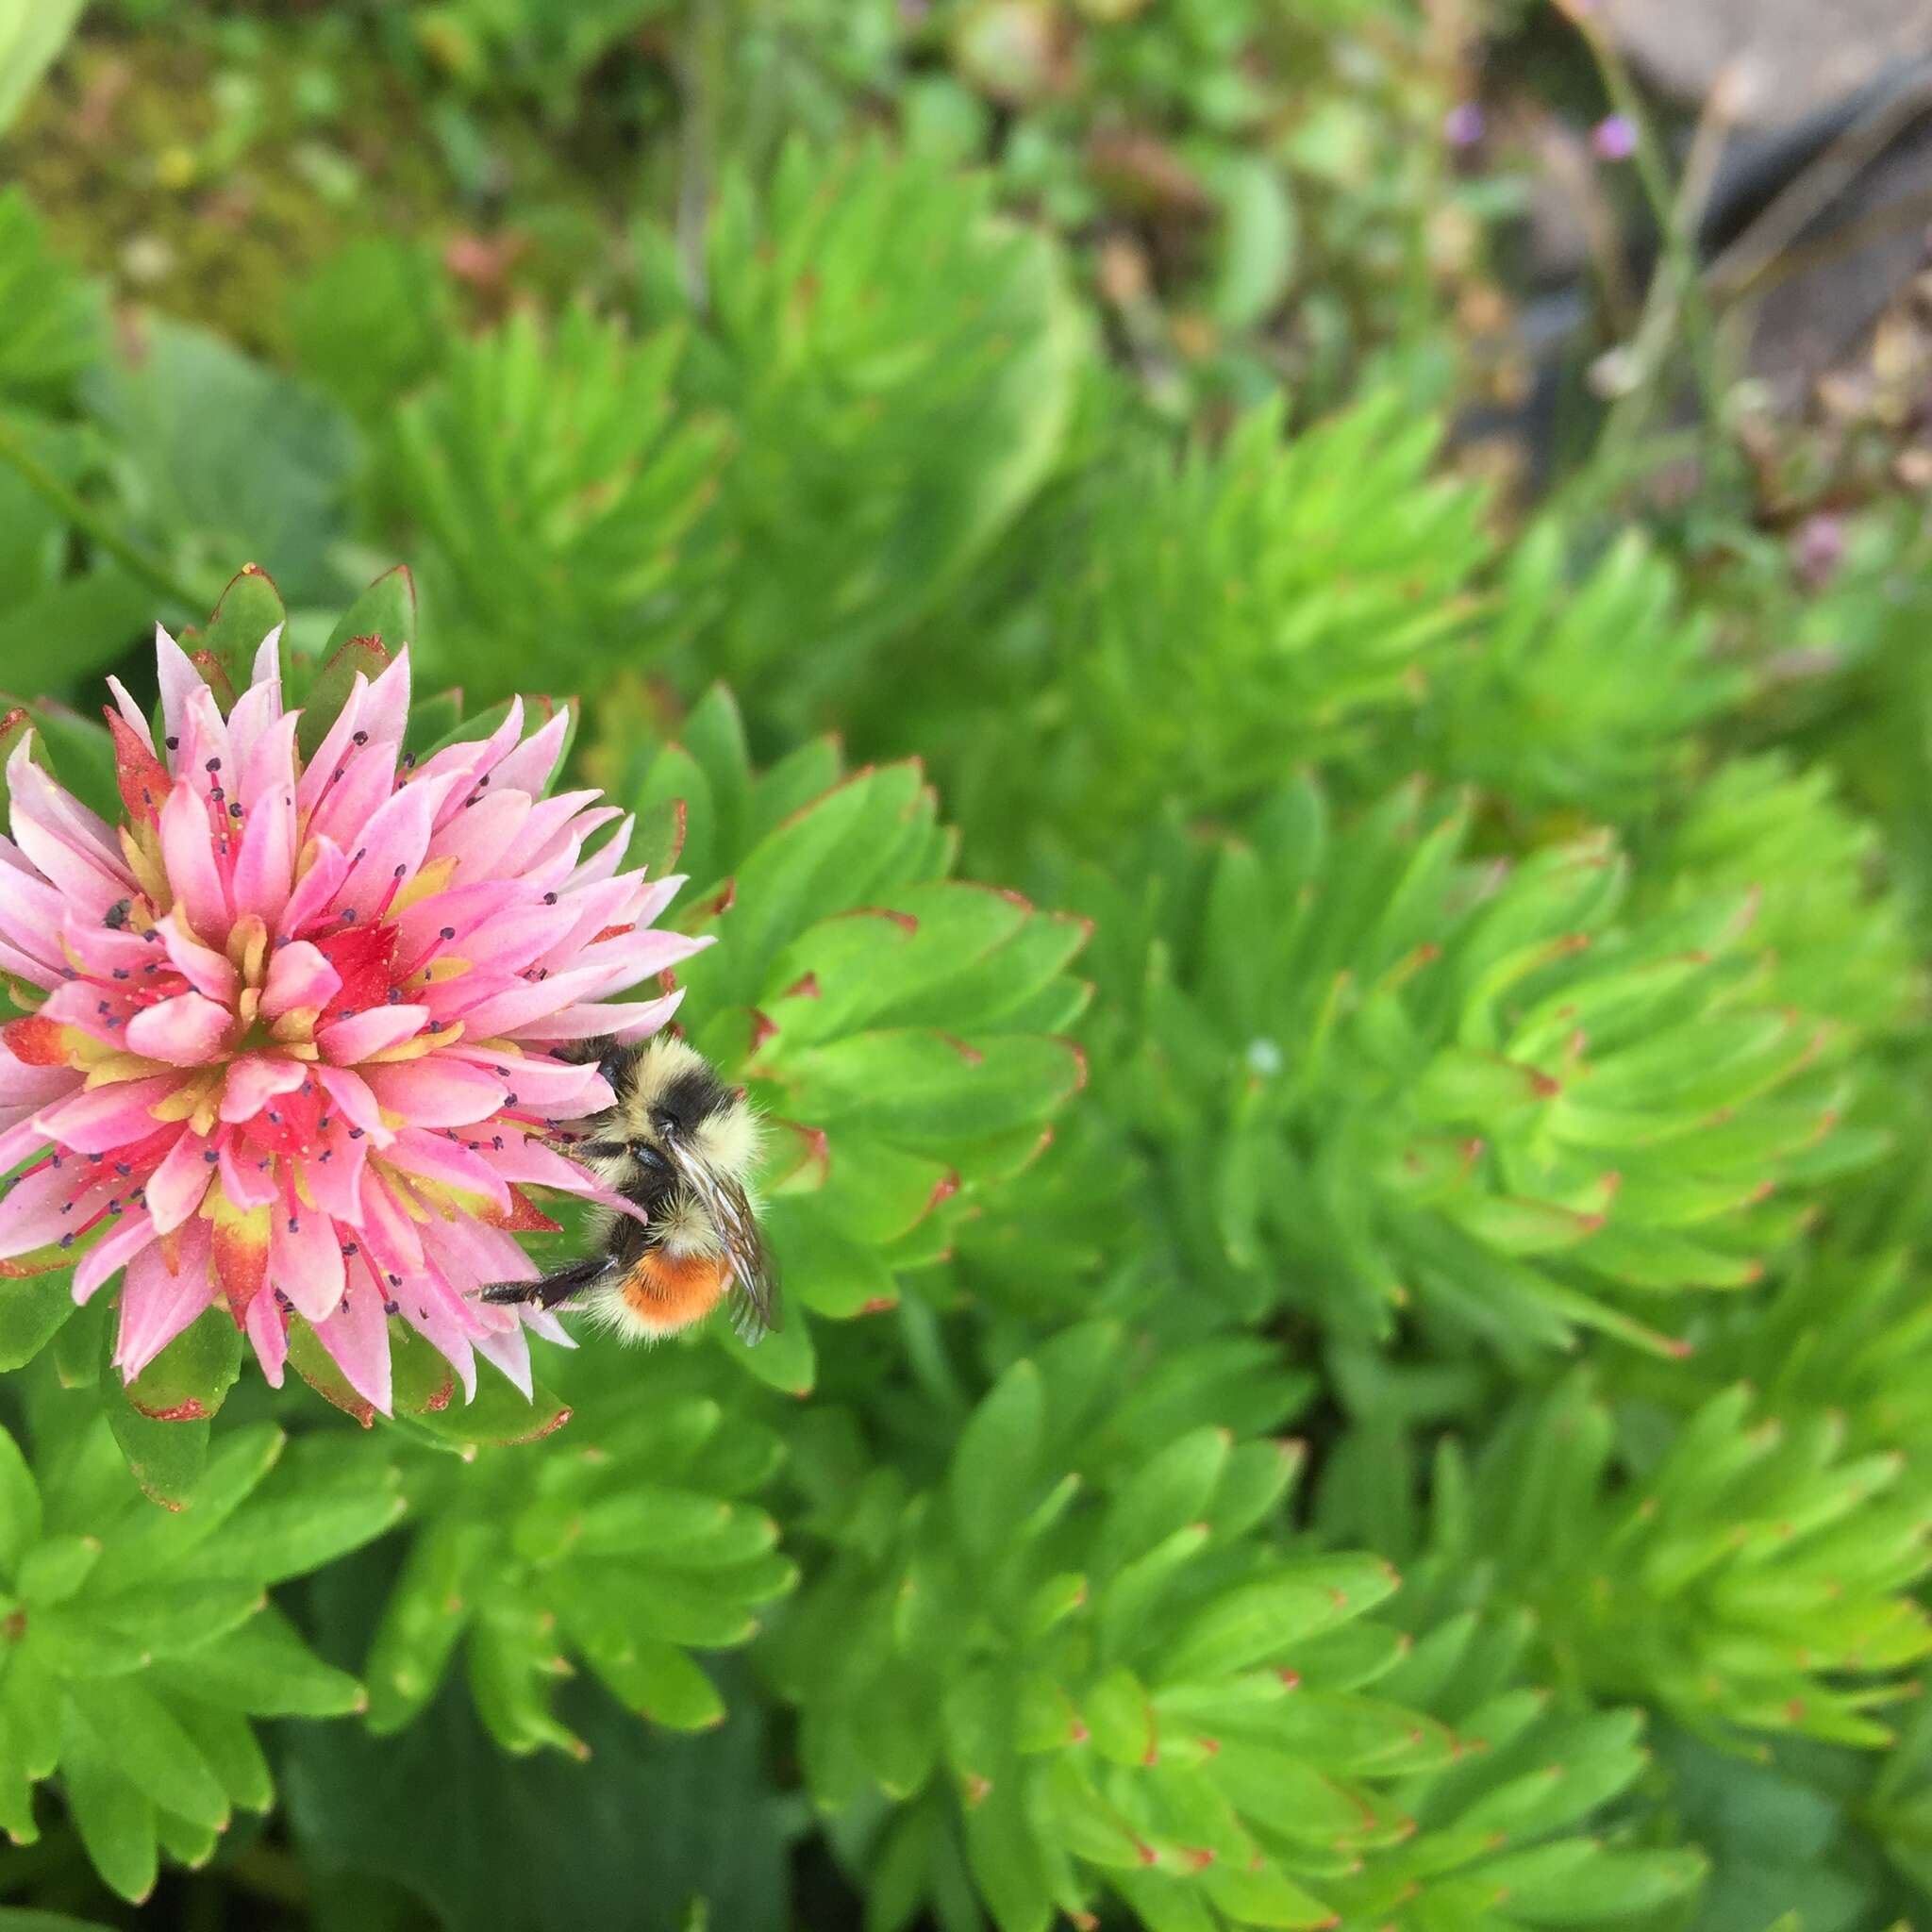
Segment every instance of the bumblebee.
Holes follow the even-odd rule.
[[[650,1340],[676,1332],[702,1320],[729,1292],[734,1328],[749,1343],[779,1325],[774,1270],[747,1188],[758,1157],[758,1118],[743,1095],[725,1086],[708,1061],[682,1041],[661,1033],[636,1046],[603,1040],[587,1042],[571,1057],[596,1063],[616,1096],[615,1106],[585,1123],[585,1135],[567,1150],[643,1212],[643,1222],[612,1211],[601,1231],[602,1250],[533,1281],[499,1283],[483,1289],[482,1299],[502,1305],[535,1301],[547,1309],[568,1303],[631,1341]]]

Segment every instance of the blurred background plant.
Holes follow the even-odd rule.
[[[772,1120],[765,1186],[789,1320],[752,1352],[721,1328],[645,1354],[546,1350],[528,1391],[485,1365],[473,1398],[399,1336],[392,1422],[309,1353],[284,1392],[238,1376],[231,1324],[208,1315],[125,1390],[105,1368],[108,1291],[75,1314],[60,1254],[0,1266],[0,1925],[797,1932],[1627,1927],[1874,1932],[1932,1911],[1932,1724],[1921,1696],[1931,1524],[1925,956],[1931,931],[1932,27],[1909,3],[1474,0],[0,0],[0,711],[97,811],[119,816],[102,680],[151,700],[156,619],[232,667],[284,618],[296,688],[325,695],[411,642],[417,754],[522,693],[574,705],[568,773],[632,814],[631,858],[690,875],[669,920],[721,942],[682,969],[684,1026]],[[571,1214],[527,1238],[548,1258],[591,1238]]]

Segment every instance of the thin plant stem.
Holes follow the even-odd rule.
[[[10,424],[0,418],[0,458],[51,508],[86,536],[95,547],[114,559],[128,573],[189,614],[200,609],[206,602],[161,563],[122,535],[36,456]]]
[[[1737,471],[1736,454],[1723,437],[1725,382],[1715,313],[1697,256],[1696,228],[1733,112],[1734,76],[1721,75],[1707,102],[1682,178],[1674,187],[1656,131],[1623,55],[1580,0],[1558,0],[1589,49],[1612,108],[1631,126],[1638,177],[1659,230],[1660,257],[1634,341],[1634,385],[1612,408],[1601,442],[1612,459],[1625,453],[1648,415],[1674,341],[1682,340],[1707,427],[1715,438],[1713,462]]]

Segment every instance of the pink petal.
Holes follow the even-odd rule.
[[[539,1271],[513,1235],[465,1214],[427,1224],[423,1232],[425,1256],[446,1282],[471,1288],[498,1281],[535,1279]],[[484,1326],[504,1326],[493,1312],[478,1317]]]
[[[325,837],[311,840],[312,855],[306,846],[307,869],[301,873],[279,923],[281,936],[292,937],[310,927],[331,905],[348,868],[348,860],[335,841]]]
[[[30,738],[23,738],[8,759],[8,775],[14,814],[25,810],[29,817],[117,881],[126,879],[131,884],[116,834],[106,822],[77,800],[33,762],[29,753]]]
[[[517,1308],[525,1326],[531,1332],[553,1343],[565,1348],[575,1349],[577,1341],[564,1329],[555,1314],[532,1304],[524,1304]]]
[[[440,1033],[448,1031],[452,1024],[460,1020],[467,1006],[509,990],[516,982],[507,974],[474,969],[458,973],[454,977],[412,988],[413,994],[430,1012]]]
[[[531,1136],[518,1141],[507,1140],[502,1150],[492,1149],[484,1157],[506,1181],[541,1186],[564,1192],[641,1222],[647,1218],[641,1209],[624,1196],[605,1188],[587,1169],[566,1159]]]
[[[687,988],[679,987],[657,999],[601,1009],[609,1017],[608,1031],[619,1043],[629,1043],[655,1034],[667,1024],[682,1004]]]
[[[278,682],[270,684],[254,682],[243,691],[229,715],[227,725],[234,768],[225,782],[230,793],[247,808],[253,803],[245,791],[256,747],[282,718]]]
[[[715,943],[715,934],[694,937],[665,930],[645,929],[585,948],[574,972],[587,975],[585,998],[602,997],[651,979]]]
[[[593,854],[582,861],[574,883],[579,886],[591,885],[616,875],[635,831],[635,817],[620,813],[621,823],[612,837]]]
[[[344,1119],[366,1136],[378,1147],[386,1146],[392,1138],[392,1132],[383,1124],[375,1096],[362,1077],[345,1068],[319,1066],[316,1070],[318,1079]]]
[[[453,776],[405,787],[388,796],[361,830],[353,854],[351,876],[337,899],[338,908],[353,908],[360,918],[368,918],[395,890],[398,883],[417,872],[427,850],[435,814],[457,779]]]
[[[0,1203],[0,1259],[16,1256],[54,1242],[75,1224],[71,1200],[76,1178],[72,1167],[64,1162],[61,1167],[45,1166],[14,1181]]]
[[[308,1076],[305,1063],[276,1054],[243,1055],[229,1064],[219,1112],[221,1119],[233,1124],[252,1120],[278,1095],[298,1090]]]
[[[430,1009],[422,1006],[404,1003],[375,1008],[324,1028],[317,1036],[317,1043],[327,1059],[338,1066],[354,1065],[417,1034],[431,1019]]]
[[[413,1286],[407,1285],[396,1292],[404,1320],[448,1360],[464,1389],[466,1402],[473,1401],[477,1384],[473,1345],[460,1318],[446,1304],[442,1296],[418,1292]]]
[[[57,975],[53,968],[18,950],[4,939],[0,939],[0,972],[10,974],[36,987],[46,988],[53,984]]]
[[[600,988],[605,975],[591,968],[558,974],[545,980],[515,982],[509,988],[458,1008],[468,1035],[485,1038],[512,1033],[570,1007]]]
[[[169,960],[196,991],[224,1006],[232,1006],[240,991],[240,976],[225,954],[202,943],[187,927],[177,908],[156,924]]]
[[[218,946],[225,941],[232,924],[225,890],[216,866],[206,807],[184,779],[176,783],[160,811],[160,834],[163,860],[177,906],[199,939]]]
[[[269,1286],[280,1290],[300,1313],[315,1324],[334,1311],[344,1291],[344,1263],[333,1220],[325,1212],[298,1208],[291,1211],[285,1208],[274,1214],[269,1264]]]
[[[593,1065],[569,1065],[539,1056],[498,1053],[464,1041],[443,1057],[461,1057],[487,1068],[508,1088],[505,1103],[558,1120],[572,1120],[603,1110],[614,1103],[614,1096]]]
[[[29,866],[11,841],[0,837],[0,860],[8,868],[0,875],[0,937],[58,976],[67,965],[59,952],[58,936],[71,908],[63,903],[61,895]]]
[[[360,1238],[382,1271],[405,1276],[420,1273],[425,1262],[422,1242],[414,1224],[373,1166],[365,1170],[362,1191],[362,1209],[359,1219]]]
[[[476,778],[490,772],[517,742],[522,733],[523,710],[521,697],[512,695],[504,720],[488,740],[458,741],[436,752],[417,770],[411,782],[420,782],[447,774],[459,774],[473,786]],[[438,818],[439,828],[456,816],[469,793],[461,784],[450,795]]]
[[[206,1224],[196,1221],[181,1231],[175,1273],[168,1271],[163,1243],[149,1244],[128,1263],[122,1292],[119,1335],[113,1361],[126,1382],[131,1382],[155,1357],[206,1309],[212,1298],[208,1265],[209,1242]]]
[[[410,971],[433,944],[444,945],[465,957],[475,957],[468,950],[472,934],[492,923],[498,912],[521,905],[527,919],[541,919],[533,895],[520,895],[514,887],[497,880],[485,880],[441,891],[407,908],[396,921],[398,935],[396,959]],[[441,932],[447,925],[457,934],[453,941],[441,941]]]
[[[555,774],[572,720],[568,709],[559,709],[551,719],[501,760],[489,774],[491,790],[521,790],[534,797],[541,795]]]
[[[370,1144],[368,1138],[351,1140],[344,1133],[316,1158],[302,1163],[302,1180],[319,1208],[341,1222],[354,1225],[360,1216],[361,1182]]]
[[[388,1325],[381,1297],[366,1281],[357,1283],[337,1313],[313,1324],[316,1335],[356,1391],[386,1416],[391,1412],[391,1369]]]
[[[408,647],[403,647],[370,687],[360,720],[360,727],[369,732],[372,753],[379,744],[387,744],[387,761],[394,767],[407,728],[410,704],[411,670]]]
[[[30,1066],[19,1060],[0,1042],[0,1105],[10,1108],[18,1106],[42,1107],[68,1094],[81,1076],[66,1066]]]
[[[145,1185],[145,1200],[157,1233],[166,1234],[182,1225],[196,1212],[216,1174],[217,1158],[208,1140],[185,1128]]]
[[[258,650],[251,671],[251,691],[268,691],[275,698],[279,708],[281,671],[280,646],[285,625],[277,623],[265,636]]]
[[[125,1045],[125,1027],[127,1020],[138,1009],[130,989],[116,988],[106,991],[91,980],[73,980],[58,987],[42,1002],[38,1018],[58,1026],[72,1028],[118,1050]]]
[[[394,790],[394,767],[391,756],[378,756],[375,744],[354,750],[341,767],[343,776],[329,786],[309,819],[310,833],[327,836],[346,852],[357,850],[363,829]]]
[[[249,1303],[244,1318],[245,1329],[266,1379],[271,1387],[278,1389],[282,1386],[287,1350],[286,1322],[272,1291],[264,1287]]]
[[[109,928],[97,923],[85,922],[69,913],[61,922],[61,945],[84,972],[98,979],[106,979],[117,972],[127,979],[143,973],[146,967],[165,963],[159,941],[137,932]]]
[[[100,920],[111,905],[130,892],[133,885],[123,871],[111,872],[98,857],[87,853],[65,833],[34,814],[24,800],[26,774],[37,770],[26,758],[27,739],[24,738],[7,766],[8,784],[13,791],[11,820],[14,841],[21,852],[59,893],[63,911],[70,908],[92,920]]]
[[[119,679],[110,675],[107,681],[119,714],[145,748],[152,754],[154,748],[152,736],[146,718]]]
[[[580,1041],[608,1035],[623,1043],[658,1032],[682,1002],[686,989],[680,987],[658,999],[646,1002],[621,1002],[577,1005],[522,1029],[523,1038],[549,1044]]]
[[[308,941],[295,941],[277,946],[271,955],[269,970],[262,991],[260,1011],[270,1021],[296,1008],[323,1008],[341,988],[341,977],[325,954]]]
[[[593,803],[600,794],[593,790],[584,790],[533,802],[527,817],[498,868],[507,877],[520,874],[538,857],[584,808]]]
[[[19,1112],[0,1129],[0,1173],[8,1170],[45,1147],[47,1140],[30,1112]]]
[[[234,874],[234,896],[238,916],[258,915],[274,931],[280,920],[291,894],[295,856],[295,814],[293,787],[285,781],[269,789],[247,813]]]
[[[244,1212],[258,1207],[273,1205],[282,1199],[272,1159],[248,1154],[232,1136],[224,1136],[222,1141],[218,1170],[225,1193],[232,1206]]]
[[[240,794],[245,812],[252,812],[263,796],[280,785],[293,785],[295,771],[294,747],[300,719],[297,713],[281,713],[254,741],[243,759]]]
[[[600,881],[581,890],[574,890],[560,895],[558,915],[564,923],[546,934],[541,955],[553,969],[573,959],[577,950],[608,927],[624,924],[649,925],[653,918],[636,909],[644,891],[636,874]]]
[[[463,884],[497,876],[500,861],[515,841],[533,808],[529,797],[521,791],[485,797],[475,805],[465,807],[437,833],[432,847],[433,856],[453,858],[458,861],[458,877]]]
[[[189,701],[195,691],[206,689],[205,683],[189,658],[163,628],[158,625],[156,636],[158,684],[161,697],[164,734],[171,742],[170,752],[178,752],[186,724]]]
[[[462,1126],[488,1120],[505,1104],[508,1090],[502,1083],[475,1065],[451,1056],[433,1054],[417,1060],[370,1067],[363,1076],[382,1107],[417,1127]]]
[[[497,1208],[508,1212],[511,1204],[506,1183],[481,1155],[474,1153],[456,1141],[424,1130],[405,1128],[383,1157],[391,1165],[408,1174],[429,1183],[484,1196]]]
[[[366,677],[358,671],[353,677],[350,693],[317,750],[305,765],[298,784],[297,802],[301,812],[311,813],[337,771],[353,749],[353,734],[358,729],[361,710],[369,686]]]
[[[186,711],[186,731],[175,766],[179,780],[187,783],[211,810],[217,826],[225,833],[229,818],[225,808],[230,786],[238,781],[240,774],[231,754],[227,727],[212,692],[204,684],[189,696]],[[218,789],[225,795],[218,802],[212,795]]]
[[[84,1305],[105,1282],[156,1239],[156,1231],[147,1214],[136,1208],[127,1213],[83,1256],[74,1270],[73,1293],[75,1303]]]
[[[211,1063],[226,1047],[235,1023],[229,1010],[198,993],[189,992],[138,1012],[125,1028],[129,1049],[144,1057],[185,1068]]]
[[[541,957],[552,933],[553,910],[541,908],[535,894],[525,895],[506,885],[493,883],[487,889],[503,894],[508,902],[469,932],[459,931],[459,939],[446,943],[446,951],[471,961],[479,972],[496,976],[505,986]]]
[[[38,1120],[45,1137],[82,1154],[104,1154],[147,1138],[157,1127],[150,1109],[176,1091],[180,1084],[175,1076],[161,1075],[129,1081],[114,1082],[83,1091],[43,1109]]]
[[[475,1337],[474,1344],[477,1352],[495,1364],[528,1401],[533,1394],[533,1381],[526,1332],[520,1322],[508,1330]]]
[[[581,848],[593,832],[623,815],[615,807],[583,811],[558,830],[542,849],[517,866],[525,882],[545,890],[559,889],[574,876]]]

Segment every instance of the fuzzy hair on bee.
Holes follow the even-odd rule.
[[[599,1040],[580,1043],[569,1057],[596,1062],[616,1097],[614,1106],[588,1121],[569,1152],[641,1211],[641,1219],[607,1209],[597,1232],[599,1251],[533,1281],[498,1283],[482,1291],[485,1301],[582,1308],[595,1324],[631,1341],[653,1341],[694,1324],[728,1295],[735,1328],[750,1343],[778,1324],[774,1274],[750,1190],[759,1157],[760,1123],[746,1098],[724,1084],[709,1062],[680,1039],[661,1033],[635,1046]]]

